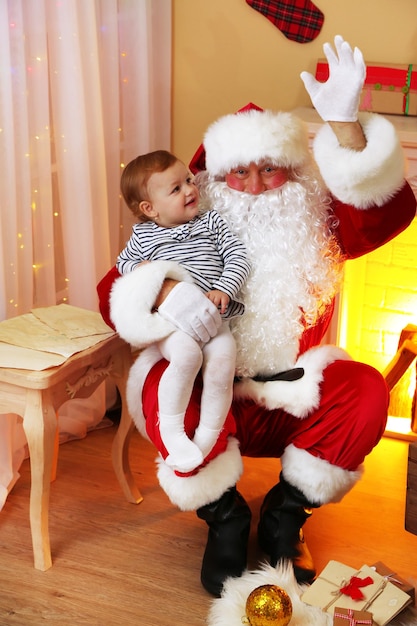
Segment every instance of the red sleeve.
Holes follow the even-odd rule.
[[[416,213],[416,199],[410,186],[407,182],[396,195],[382,207],[371,207],[367,209],[358,209],[335,200],[333,204],[334,211],[339,221],[336,232],[342,250],[348,259],[357,258],[376,249],[401,233],[412,221]]]
[[[115,265],[100,281],[97,286],[97,291],[99,299],[99,309],[102,316],[104,320],[109,326],[115,330],[114,324],[112,322],[110,318],[110,294],[112,286],[114,282],[120,275]]]

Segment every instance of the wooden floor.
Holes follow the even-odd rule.
[[[84,440],[61,445],[57,480],[52,486],[50,509],[50,531],[53,561],[53,567],[45,572],[36,571],[33,566],[28,514],[29,510],[30,470],[28,461],[24,462],[19,480],[0,514],[0,625],[38,626],[44,623],[77,626],[195,626],[205,624],[211,597],[202,589],[199,579],[200,563],[206,537],[206,526],[193,512],[182,513],[172,506],[158,485],[155,475],[153,447],[134,433],[131,449],[131,464],[145,501],[138,505],[126,503],[112,470],[110,452],[115,427],[91,432]],[[384,438],[367,459],[365,476],[341,504],[325,506],[315,512],[305,528],[308,542],[319,571],[331,558],[356,567],[381,560],[402,576],[417,585],[417,536],[404,530],[404,516],[408,442]],[[255,531],[262,495],[275,483],[279,470],[279,461],[269,460],[245,460],[245,473],[239,487],[251,506],[254,515],[250,546],[250,567],[254,568],[262,555],[257,552]]]

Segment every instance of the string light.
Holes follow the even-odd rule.
[[[38,249],[33,240],[44,217],[52,217],[57,221],[53,222],[53,232],[58,232],[57,225],[60,219],[60,196],[55,190],[55,178],[51,181],[42,182],[38,189],[28,189],[31,196],[25,205],[24,210],[25,226],[19,226],[22,230],[18,235],[14,229],[15,242],[10,243],[18,252],[14,254],[16,263],[7,264],[9,276],[16,276],[20,281],[20,272],[26,274],[24,267],[28,269],[31,265],[35,288],[49,261],[44,264],[34,262],[38,254]],[[24,169],[30,168],[28,179],[42,179],[37,170],[37,159],[53,160],[52,167],[53,176],[59,178],[60,174],[55,157],[55,150],[68,155],[72,148],[66,148],[66,134],[60,135],[57,124],[54,133],[48,124],[35,127],[35,134],[31,133],[28,152],[20,150],[20,155],[24,154],[25,161]],[[10,71],[13,79],[13,86],[21,87],[20,81],[26,81],[29,86],[29,90],[25,95],[29,101],[32,96],[32,85],[36,96],[37,80],[43,78],[43,71],[48,76],[58,75],[62,73],[62,68],[54,67],[52,60],[48,60],[49,52],[40,47],[37,53],[26,56],[26,61],[19,65],[12,54]],[[25,31],[26,25],[23,21],[16,22],[9,16],[9,33],[11,41],[18,42],[19,37],[23,42],[28,35]],[[127,64],[133,59],[128,50],[119,51],[119,61],[123,64],[125,76],[119,76],[119,83],[130,84],[130,72]],[[39,256],[43,258],[42,250],[48,249],[45,259],[54,258],[54,251],[57,245],[57,241],[44,242],[43,237],[39,244]],[[60,49],[70,40],[81,38],[81,32],[61,32],[56,33]],[[58,258],[59,283],[62,289],[62,280],[66,281],[64,290],[69,291],[69,279],[62,276],[65,264],[60,253],[55,253]],[[51,144],[49,155],[46,150],[38,153],[39,147],[43,146],[44,141]],[[55,7],[61,10],[66,4],[66,0],[54,0]],[[13,307],[22,307],[22,301],[17,304],[16,299],[11,299],[6,306]],[[119,141],[122,142],[124,129],[114,124],[114,129],[119,131]],[[4,137],[8,130],[4,126],[0,131],[0,137]],[[108,29],[107,25],[100,25],[102,32],[107,33]],[[122,162],[119,169],[124,169],[126,164]],[[41,143],[32,151],[36,141]],[[24,242],[28,238],[28,248]],[[54,204],[59,205],[56,211]],[[66,297],[62,301],[66,301],[70,298]],[[123,223],[118,226],[123,229]],[[74,42],[70,41],[71,47]],[[127,56],[131,57],[128,62]]]

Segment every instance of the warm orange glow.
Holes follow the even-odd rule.
[[[397,352],[401,331],[409,324],[417,325],[417,219],[410,227],[391,242],[370,254],[357,260],[347,262],[343,287],[339,307],[338,344],[345,349],[354,359],[370,364],[382,372]],[[409,433],[412,407],[412,400],[416,387],[416,364],[415,360],[391,393],[391,401],[390,410],[393,414],[392,420],[398,420],[398,430],[405,428]],[[402,416],[406,420],[404,428],[400,422]]]
[[[389,416],[385,432],[385,436],[408,440],[417,440],[417,433],[412,433],[410,426],[410,419],[408,418],[393,416]]]

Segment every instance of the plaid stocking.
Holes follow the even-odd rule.
[[[301,43],[309,42],[316,38],[320,31],[324,20],[324,14],[309,0],[246,0],[247,4],[265,16],[269,20],[289,39]]]

